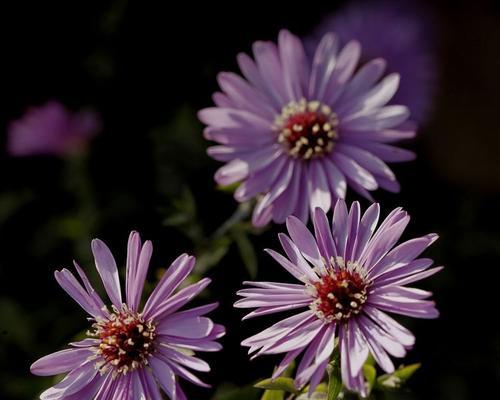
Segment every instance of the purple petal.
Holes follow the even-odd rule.
[[[393,146],[381,143],[377,143],[365,141],[366,142],[359,142],[358,145],[363,148],[372,153],[381,159],[387,162],[400,162],[411,161],[416,158],[415,154],[411,151],[403,149]]]
[[[378,188],[377,182],[373,175],[359,164],[351,158],[340,152],[334,152],[331,157],[334,162],[342,172],[345,175],[350,179],[358,184],[364,188],[368,190],[374,190]]]
[[[367,209],[361,219],[360,224],[358,230],[358,235],[356,249],[353,259],[358,260],[365,251],[366,246],[375,231],[378,222],[380,211],[380,207],[378,203],[374,203]]]
[[[342,129],[362,131],[380,130],[394,127],[407,120],[410,114],[407,107],[399,105],[393,105],[380,108],[360,111],[347,117],[342,120]]]
[[[301,40],[286,30],[280,30],[278,41],[279,52],[283,70],[283,77],[286,91],[288,95],[288,99],[297,101],[304,97],[304,96],[309,74],[308,69],[308,62]]]
[[[207,125],[214,127],[226,128],[231,127],[235,128],[242,127],[248,127],[259,128],[265,130],[270,129],[270,123],[268,120],[261,117],[248,111],[229,108],[224,108],[212,107],[203,109],[198,112],[198,118]]]
[[[169,365],[155,357],[149,357],[149,363],[153,371],[153,373],[160,385],[163,390],[168,396],[171,399],[176,399],[176,379],[175,375],[173,371]]]
[[[315,238],[304,224],[304,223],[294,216],[287,217],[286,223],[287,229],[293,241],[304,257],[314,265],[322,265],[321,257]]]
[[[87,313],[94,317],[101,317],[104,315],[102,310],[99,307],[95,300],[95,297],[90,296],[87,291],[83,288],[70,271],[66,269],[62,269],[64,270],[54,272],[55,277],[60,286],[65,290],[67,294],[71,296]]]
[[[346,246],[348,231],[348,216],[347,207],[344,200],[339,199],[336,204],[334,209],[332,225],[332,233],[333,237],[336,247],[336,254],[344,258]]]
[[[162,321],[157,327],[158,334],[171,336],[175,336],[189,338],[202,338],[208,335],[212,331],[214,324],[209,318],[203,317],[187,317],[176,319],[174,325],[171,320]]]
[[[266,86],[268,94],[280,104],[284,105],[291,100],[287,95],[283,78],[283,72],[277,48],[275,44],[271,42],[256,41],[252,47],[257,66],[260,74]]]
[[[94,353],[88,348],[75,348],[73,349],[66,349],[48,355],[41,358],[31,365],[30,369],[31,373],[41,376],[50,376],[65,373],[76,368],[80,365],[84,364],[87,358]]]
[[[339,43],[338,38],[332,33],[327,33],[321,40],[316,50],[313,60],[309,85],[308,98],[321,99],[324,94],[328,81],[335,68],[337,61],[337,55]]]
[[[128,302],[128,306],[133,310],[137,310],[140,302],[142,293],[148,270],[150,261],[152,255],[153,249],[151,241],[146,241],[143,246],[141,251],[137,265],[136,276],[132,277],[133,280],[131,284],[131,296]]]
[[[265,96],[255,89],[239,76],[233,73],[223,72],[218,75],[218,83],[223,90],[229,97],[234,105],[238,108],[244,109],[272,122],[275,116],[275,112],[272,106],[268,101]]]
[[[127,252],[126,269],[126,291],[127,303],[130,307],[131,300],[133,296],[132,291],[132,284],[137,273],[137,266],[140,253],[141,249],[141,241],[139,233],[135,231],[132,231],[129,236]]]
[[[182,254],[171,264],[167,271],[166,271],[148,299],[145,305],[143,312],[145,316],[150,314],[151,312],[162,304],[184,280],[191,272],[194,267],[195,262],[195,258],[186,254]]]
[[[381,78],[386,66],[386,61],[380,57],[376,59],[372,60],[361,66],[351,80],[347,82],[341,96],[337,100],[335,104],[347,102],[365,93]]]
[[[153,309],[146,315],[145,313],[145,318],[154,318],[158,321],[160,321],[167,316],[173,313],[190,301],[195,297],[208,286],[211,281],[209,278],[204,278],[196,283],[186,287],[181,290],[170,298],[166,299]]]
[[[120,287],[119,276],[115,260],[111,252],[104,242],[98,239],[94,239],[91,244],[92,250],[95,260],[95,264],[109,298],[116,307],[120,308],[122,304],[121,288]]]
[[[361,47],[358,41],[353,40],[348,42],[339,53],[337,63],[327,85],[324,96],[318,99],[323,101],[327,104],[334,104],[341,94],[344,88],[344,86],[352,76],[358,64],[361,53]]]
[[[344,199],[346,195],[347,185],[345,177],[335,164],[330,159],[325,157],[323,161],[324,165],[324,169],[328,180],[329,187],[331,192],[336,198],[340,199]]]
[[[329,223],[325,213],[322,209],[316,208],[313,215],[313,220],[315,235],[320,253],[325,260],[329,261],[332,256],[334,257],[337,256],[335,245]]]
[[[310,207],[311,211],[318,207],[326,211],[330,209],[332,203],[332,199],[330,194],[330,190],[327,177],[321,162],[312,162],[310,165],[310,177],[309,181],[310,199]]]

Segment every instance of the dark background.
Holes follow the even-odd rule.
[[[151,269],[159,272],[183,251],[214,253],[214,249],[195,243],[184,227],[172,226],[169,218],[189,203],[188,188],[194,197],[197,209],[191,222],[209,236],[237,207],[230,194],[216,190],[212,175],[219,164],[205,156],[206,143],[201,136],[202,126],[196,121],[196,110],[211,104],[210,95],[216,88],[215,74],[222,70],[236,70],[235,54],[248,50],[256,39],[274,39],[283,26],[300,35],[307,35],[323,17],[346,2],[265,3],[245,2],[198,4],[190,2],[115,1],[23,2],[1,7],[0,147],[0,399],[31,399],[50,384],[52,379],[30,376],[29,366],[36,358],[59,349],[86,327],[84,312],[58,287],[53,276],[54,269],[70,265],[73,257],[91,271],[90,239],[97,236],[107,242],[120,262],[124,261],[129,230],[137,229],[156,246]],[[403,320],[417,335],[417,345],[404,362],[422,361],[423,367],[409,383],[410,393],[399,398],[462,400],[493,397],[500,382],[500,335],[498,331],[500,262],[500,123],[500,7],[496,1],[429,2],[441,31],[438,54],[440,81],[433,115],[410,147],[419,154],[416,162],[393,166],[403,189],[399,195],[375,192],[386,215],[394,206],[404,206],[413,218],[405,238],[436,231],[442,238],[426,253],[447,269],[420,285],[433,291],[442,317],[437,320]],[[5,153],[5,132],[8,122],[21,116],[27,106],[40,104],[54,98],[75,109],[91,105],[102,115],[104,130],[93,142],[87,157],[64,160],[53,157],[11,158]],[[216,386],[225,381],[240,385],[270,374],[275,357],[249,362],[238,342],[273,321],[273,317],[240,323],[242,312],[232,309],[236,290],[249,275],[234,244],[209,273],[214,282],[204,300],[217,298],[222,305],[213,318],[229,327],[223,352],[206,356],[214,370],[205,378]],[[259,280],[288,279],[261,250],[266,247],[278,248],[277,234],[283,227],[274,227],[252,238],[258,256]],[[213,393],[183,384],[192,398],[209,398]]]

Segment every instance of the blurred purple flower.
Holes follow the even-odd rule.
[[[8,140],[7,147],[10,154],[14,156],[47,155],[55,155],[62,156],[77,153],[83,150],[90,139],[100,131],[101,123],[96,113],[88,110],[84,110],[77,112],[71,112],[58,102],[50,101],[42,106],[28,109],[21,119],[11,122],[8,131]]]
[[[204,315],[218,307],[215,303],[183,311],[177,311],[196,296],[209,284],[210,280],[205,278],[174,293],[192,271],[196,258],[184,254],[178,257],[165,273],[139,313],[139,306],[152,252],[152,244],[147,240],[142,246],[138,232],[132,232],[129,239],[125,283],[126,303],[122,299],[118,270],[112,254],[106,245],[97,238],[91,242],[97,270],[112,304],[110,312],[91,285],[83,270],[75,263],[75,267],[84,286],[66,269],[54,272],[56,279],[61,286],[91,317],[93,324],[87,339],[70,344],[71,348],[51,354],[40,359],[31,366],[31,372],[37,375],[47,376],[68,373],[64,379],[40,395],[41,400],[74,399],[162,399],[158,386],[173,400],[187,398],[178,384],[178,376],[200,386],[209,387],[187,369],[206,372],[211,369],[206,362],[194,356],[194,351],[218,351],[222,346],[214,340],[223,336],[225,331],[223,326],[215,324]]]
[[[275,260],[301,283],[297,284],[269,282],[245,282],[253,288],[238,291],[243,298],[234,304],[240,308],[258,308],[243,319],[284,311],[307,308],[300,312],[243,341],[242,345],[250,347],[249,353],[254,353],[254,357],[264,354],[287,353],[274,373],[274,377],[278,377],[300,353],[304,352],[296,372],[295,383],[298,389],[310,382],[310,393],[321,382],[338,338],[342,378],[346,388],[366,395],[362,367],[370,352],[380,367],[389,373],[395,370],[389,355],[402,358],[416,340],[411,333],[389,316],[386,312],[421,318],[436,318],[438,314],[433,301],[426,300],[432,293],[405,286],[439,272],[443,267],[429,268],[433,261],[427,258],[417,258],[438,236],[433,234],[410,240],[394,247],[411,218],[400,208],[393,210],[377,229],[379,205],[373,203],[361,217],[360,204],[354,201],[349,212],[344,201],[340,199],[336,204],[331,228],[324,212],[317,207],[313,217],[315,237],[300,220],[292,216],[287,219],[287,228],[291,238],[284,234],[278,235],[287,258],[272,250],[266,250]]]
[[[431,13],[417,1],[377,0],[379,1],[354,1],[326,19],[320,24],[312,38],[308,41],[312,50],[326,32],[336,32],[342,44],[352,40],[358,40],[363,48],[362,61],[368,61],[373,58],[382,57],[387,63],[387,72],[398,72],[401,77],[400,88],[389,103],[406,105],[410,110],[413,118],[420,123],[427,120],[432,110],[437,78],[437,65],[435,53],[437,37],[437,30]]]
[[[395,162],[413,160],[414,153],[388,144],[415,136],[415,125],[408,121],[409,113],[407,107],[398,105],[386,106],[399,88],[399,75],[394,73],[384,77],[385,61],[376,58],[360,67],[361,45],[354,40],[341,47],[337,35],[330,33],[326,34],[318,45],[312,60],[307,57],[301,41],[285,29],[279,33],[278,46],[271,42],[255,42],[253,48],[255,61],[245,54],[238,54],[238,63],[246,80],[234,73],[220,73],[217,79],[223,92],[215,93],[213,97],[217,107],[203,109],[199,113],[200,120],[208,125],[204,132],[206,138],[221,143],[208,149],[208,153],[217,160],[228,162],[215,173],[215,179],[221,186],[242,182],[235,193],[236,201],[244,202],[255,196],[259,198],[253,214],[253,225],[262,226],[272,220],[280,224],[292,213],[306,222],[310,210],[319,207],[327,211],[337,198],[345,198],[347,185],[368,199],[373,200],[369,192],[380,187],[393,192],[399,191],[399,185],[393,173],[384,161]]]

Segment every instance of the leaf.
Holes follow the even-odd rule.
[[[232,229],[232,235],[238,248],[241,258],[251,278],[254,279],[257,274],[258,265],[256,253],[253,245],[246,234],[242,229]]]
[[[377,375],[375,367],[372,365],[364,363],[366,364],[364,365],[363,366],[363,372],[366,379],[367,386],[368,390],[367,391],[369,396],[375,384],[376,379],[376,375]]]
[[[416,363],[406,366],[400,366],[396,371],[391,374],[386,374],[382,375],[377,379],[376,384],[377,387],[383,390],[394,390],[399,388],[420,368],[421,364],[420,363]]]
[[[294,382],[292,378],[284,377],[279,377],[274,379],[271,378],[265,379],[255,384],[254,386],[261,389],[272,390],[279,390],[291,393],[297,394],[298,390],[295,387]]]
[[[266,390],[261,398],[261,400],[284,400],[285,394],[285,392],[281,390]]]
[[[328,384],[328,388],[327,399],[330,400],[337,400],[342,388],[342,382],[340,374],[340,370],[338,362],[334,361],[329,364],[328,369],[329,380]]]
[[[217,185],[217,190],[227,193],[234,193],[236,189],[240,186],[241,182],[238,182],[224,186],[222,185]]]

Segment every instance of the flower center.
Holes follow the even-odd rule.
[[[278,141],[286,146],[288,153],[293,157],[307,160],[312,158],[321,157],[330,152],[331,152],[338,138],[338,119],[336,114],[332,112],[330,108],[318,101],[307,101],[303,99],[299,102],[292,101],[283,108],[281,114],[275,120],[273,128],[278,134]]]
[[[100,343],[96,352],[103,359],[97,367],[103,372],[110,367],[114,368],[116,374],[120,373],[125,374],[130,371],[148,364],[148,357],[153,351],[153,343],[155,336],[155,325],[153,321],[145,321],[141,314],[131,311],[124,305],[120,311],[114,307],[114,311],[108,319],[99,319],[92,325],[93,331],[88,332],[88,335],[99,339]]]
[[[330,262],[330,272],[322,276],[321,280],[311,285],[310,289],[315,300],[311,303],[310,307],[320,319],[330,322],[343,320],[347,320],[353,315],[359,314],[367,298],[367,288],[369,283],[366,281],[364,270],[357,263],[347,262],[347,266],[342,257],[338,257]]]

